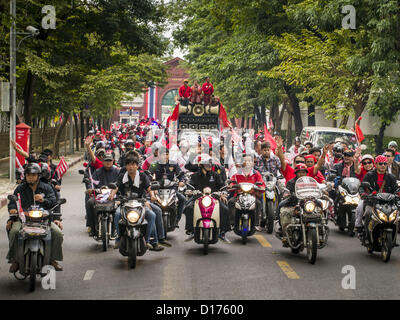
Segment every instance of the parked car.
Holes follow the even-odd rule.
[[[327,127],[312,126],[314,127],[304,127],[300,137],[302,144],[306,141],[311,141],[314,147],[322,148],[324,145],[333,141],[337,142],[342,141],[346,142],[349,146],[349,148],[353,149],[357,148],[360,144],[354,131],[337,128]]]

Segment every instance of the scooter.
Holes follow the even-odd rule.
[[[220,192],[211,193],[211,188],[207,187],[202,190],[204,191],[196,190],[187,190],[185,194],[191,196],[195,199],[193,221],[194,233],[194,241],[199,244],[203,244],[203,251],[204,255],[208,255],[209,244],[217,244],[220,231],[220,210],[219,199],[222,193]],[[194,189],[192,185],[187,185],[193,189]]]
[[[262,217],[261,221],[263,224],[265,223],[267,234],[271,234],[273,230],[273,226],[274,222],[275,214],[279,201],[279,194],[277,190],[277,178],[273,174],[269,173],[264,174],[263,177],[266,187],[265,193],[263,195],[263,200]]]
[[[119,249],[120,254],[124,256],[128,256],[128,269],[136,268],[137,256],[142,256],[146,253],[147,249],[145,238],[146,238],[147,222],[145,218],[145,210],[144,205],[145,199],[140,199],[136,193],[132,193],[127,197],[119,197],[118,200],[121,204],[121,218],[119,223],[121,238]]]
[[[22,227],[17,238],[17,262],[20,268],[14,275],[17,280],[24,280],[29,276],[29,291],[31,292],[35,291],[36,283],[36,277],[38,274],[43,277],[48,273],[42,273],[43,266],[50,265],[51,233],[50,226],[55,217],[60,217],[61,213],[54,213],[53,210],[57,207],[66,203],[66,199],[58,199],[56,206],[49,210],[45,210],[37,205],[31,206],[28,211],[23,213],[25,222],[23,220]],[[7,200],[14,201],[18,201],[17,195],[9,195]],[[18,271],[20,275],[16,275]]]

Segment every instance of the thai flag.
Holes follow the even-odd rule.
[[[67,171],[68,169],[69,168],[67,163],[64,158],[65,157],[62,157],[54,173],[53,178],[54,178],[55,173],[57,173],[60,180],[63,176]]]
[[[146,92],[145,97],[146,117],[147,118],[152,119],[150,118],[157,119],[157,105],[158,93],[158,89],[155,85],[155,87],[149,87]]]

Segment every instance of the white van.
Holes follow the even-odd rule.
[[[309,127],[304,127],[301,134],[300,138],[303,145],[305,141],[311,141],[314,147],[322,148],[326,144],[332,142],[345,141],[349,146],[349,148],[353,149],[357,148],[360,144],[357,138],[356,133],[350,130],[328,127],[324,127],[313,126]]]

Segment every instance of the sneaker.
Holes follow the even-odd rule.
[[[63,270],[62,266],[57,263],[56,261],[52,261],[51,263],[51,267],[52,266],[54,267],[56,271],[63,271]]]
[[[167,241],[164,239],[160,239],[159,241],[159,245],[160,244],[166,247],[172,247],[172,244]]]
[[[257,232],[262,232],[263,230],[263,228],[259,226],[256,226],[255,228]]]
[[[11,264],[9,271],[10,273],[14,273],[18,271],[19,270],[19,266],[18,263],[14,262],[12,262],[12,266]]]
[[[164,247],[161,246],[157,243],[155,243],[150,250],[153,251],[160,251],[164,250]]]
[[[187,238],[183,241],[188,242],[194,239],[194,233],[191,233],[188,238]]]
[[[147,248],[148,250],[152,250],[153,248],[153,247],[150,243],[146,243]]]
[[[232,242],[226,237],[225,233],[221,233],[219,236],[220,239],[225,243],[229,244]]]

